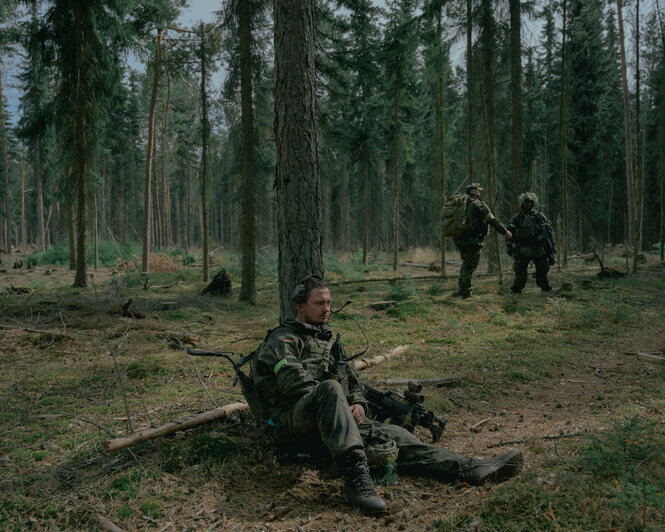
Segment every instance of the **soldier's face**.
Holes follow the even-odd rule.
[[[331,311],[331,298],[329,288],[316,288],[311,291],[306,302],[297,305],[298,315],[298,320],[302,322],[316,325],[320,325],[327,322]]]
[[[525,212],[530,212],[533,208],[533,202],[529,200],[525,200],[523,203],[523,208]]]

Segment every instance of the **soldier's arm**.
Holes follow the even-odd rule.
[[[507,235],[507,230],[505,226],[496,218],[494,216],[487,205],[483,203],[481,209],[483,214],[483,218],[484,222],[492,226],[499,234],[503,235]]]
[[[348,380],[349,393],[347,400],[350,405],[357,404],[361,405],[366,413],[368,409],[367,402],[362,392],[362,386],[359,382],[359,376],[358,371],[355,367],[354,362],[350,362],[347,366]]]
[[[267,340],[259,353],[257,362],[260,372],[265,375],[273,374],[278,393],[294,402],[311,391],[318,384],[308,376],[303,366],[300,362],[298,354],[302,348],[301,340],[294,335],[286,334],[277,334]]]

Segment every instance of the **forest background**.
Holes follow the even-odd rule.
[[[316,2],[316,114],[323,251],[356,251],[364,265],[370,256],[386,258],[414,247],[441,247],[439,215],[443,196],[462,190],[465,183],[479,180],[485,187],[485,197],[500,219],[506,220],[515,212],[518,193],[531,189],[539,194],[543,211],[555,222],[564,268],[569,250],[585,251],[618,241],[656,252],[663,238],[664,44],[662,14],[657,0],[627,4],[624,42],[614,2],[467,2],[402,0],[379,5],[369,1]],[[222,2],[217,20],[187,28],[175,24],[185,2],[86,2],[76,19],[75,2],[2,2],[2,64],[19,64],[20,104],[13,114],[3,105],[2,249],[6,253],[48,250],[77,271],[76,284],[85,285],[85,266],[99,260],[99,245],[142,247],[142,270],[147,272],[152,249],[203,247],[202,264],[206,280],[209,244],[243,252],[243,298],[253,299],[256,254],[274,253],[276,240],[274,56],[271,2],[257,0],[246,3]],[[221,65],[226,75],[220,89],[210,93],[210,74]],[[489,238],[490,271],[496,271],[498,240]],[[541,32],[526,45],[521,38],[527,26]],[[451,62],[451,49],[463,50],[464,61]],[[77,27],[95,37],[86,42],[76,38]],[[55,259],[31,252],[32,263]],[[247,24],[247,40],[239,39],[241,20]]]
[[[8,68],[18,68],[18,107],[2,100],[1,277],[5,286],[0,304],[0,529],[88,529],[389,530],[661,530],[665,511],[665,426],[663,388],[665,312],[663,264],[664,34],[660,0],[630,3],[568,0],[561,2],[402,0],[378,5],[368,1],[245,0],[220,2],[219,18],[189,27],[179,21],[185,2],[158,0],[60,0],[25,2],[5,0],[0,5],[3,84]],[[250,418],[243,413],[106,454],[109,442],[241,399],[230,368],[216,359],[187,360],[184,348],[191,345],[248,354],[288,310],[292,285],[306,273],[324,270],[337,304],[352,298],[351,314],[335,313],[332,320],[353,354],[368,346],[367,355],[399,354],[363,373],[363,381],[382,388],[401,377],[425,381],[426,407],[449,419],[441,445],[467,455],[485,456],[516,445],[526,453],[525,471],[507,483],[479,488],[411,477],[376,480],[391,510],[378,521],[351,510],[339,494],[340,480],[304,464],[284,464]],[[440,201],[472,181],[480,181],[491,206],[504,221],[516,210],[520,191],[535,190],[556,228],[560,261],[550,274],[554,290],[543,297],[532,283],[517,297],[501,284],[503,249],[492,232],[472,299],[451,299],[457,262],[439,228]],[[233,283],[233,298],[204,296],[211,267],[227,269]],[[224,70],[222,88],[211,89],[216,67]],[[597,277],[593,254],[596,249],[606,266]],[[536,39],[520,38],[537,27]],[[421,265],[440,271],[423,275]]]

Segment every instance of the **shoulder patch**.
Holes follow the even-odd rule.
[[[284,338],[281,340],[285,343],[294,343],[294,340],[291,338]]]

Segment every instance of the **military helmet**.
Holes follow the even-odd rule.
[[[397,460],[399,450],[395,441],[386,437],[380,438],[373,436],[365,447],[365,451],[368,463],[371,470],[376,471],[384,470],[394,465]]]
[[[466,193],[470,195],[476,191],[481,192],[483,189],[480,185],[479,183],[472,183],[468,185],[467,185],[465,191],[466,189]]]
[[[534,208],[537,208],[539,204],[539,200],[536,194],[532,192],[528,192],[521,194],[518,199],[519,201],[519,205],[522,207],[525,201],[529,201],[533,203]]]

